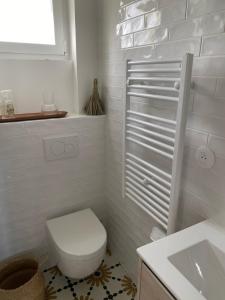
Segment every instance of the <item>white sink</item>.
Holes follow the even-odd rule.
[[[137,250],[138,254],[145,263],[170,291],[177,300],[225,300],[225,223],[221,225],[213,220],[208,220],[201,223],[142,247]]]
[[[209,300],[225,300],[225,255],[222,251],[212,244],[207,240],[204,240],[192,246],[173,255],[168,258],[171,263],[184,275],[199,292],[202,295]]]

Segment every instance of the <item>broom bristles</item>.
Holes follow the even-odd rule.
[[[100,98],[98,90],[98,82],[96,78],[94,81],[94,83],[93,92],[91,97],[90,98],[89,102],[86,104],[85,108],[85,112],[89,115],[100,115],[104,114],[104,109],[103,104]]]

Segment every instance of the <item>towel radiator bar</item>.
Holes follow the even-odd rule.
[[[188,106],[188,102],[190,94],[193,59],[193,54],[186,54],[183,60],[137,61],[128,60],[126,66],[126,100],[124,130],[124,161],[123,165],[124,169],[123,180],[123,196],[128,198],[139,206],[148,214],[169,234],[175,232],[176,228],[176,221],[179,198],[181,176],[185,134]],[[156,115],[137,111],[131,107],[131,100],[137,99],[141,105],[142,99],[150,105],[152,101],[156,102],[159,101],[168,105],[176,105],[176,118],[172,119],[160,117]],[[171,167],[169,172],[162,169],[161,165],[157,166],[159,160],[151,161],[140,156],[140,153],[136,153],[135,148],[140,148],[142,154],[146,152],[157,155],[170,163]]]

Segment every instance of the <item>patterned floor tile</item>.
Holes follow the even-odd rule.
[[[46,300],[106,300],[110,299],[119,300],[134,300],[137,292],[136,285],[132,281],[125,273],[120,263],[112,256],[110,251],[107,251],[107,254],[101,265],[97,271],[92,275],[87,278],[79,280],[71,279],[65,276],[55,267],[45,270],[44,272],[46,284]]]

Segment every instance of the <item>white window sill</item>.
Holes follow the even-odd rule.
[[[93,119],[100,118],[104,118],[106,117],[105,113],[104,115],[100,115],[94,116],[82,114],[70,114],[65,118],[63,119],[74,119],[72,118],[77,119]]]

